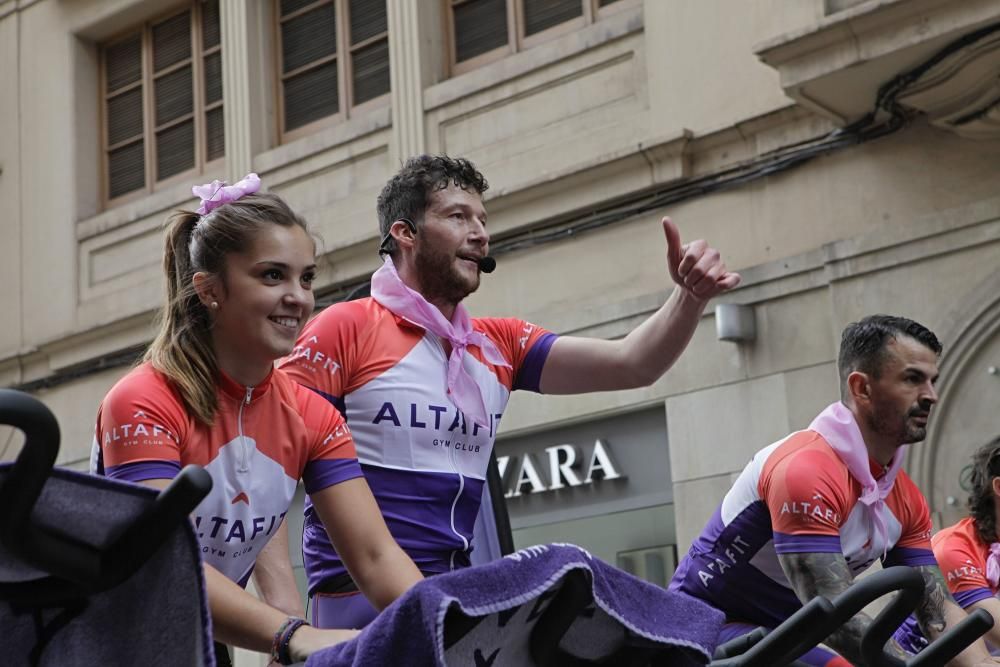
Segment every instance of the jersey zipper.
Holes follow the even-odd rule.
[[[238,430],[240,438],[241,450],[242,455],[236,472],[244,473],[249,472],[250,447],[246,440],[243,429],[243,415],[245,406],[249,405],[252,397],[253,389],[252,385],[246,388],[246,393],[244,398],[241,402],[238,417]]]
[[[450,512],[450,526],[453,533],[461,539],[463,545],[462,552],[468,551],[469,546],[469,542],[467,538],[457,530],[455,523],[455,513],[457,504],[461,497],[464,490],[464,476],[459,470],[455,460],[455,451],[453,445],[449,450],[448,458],[453,470],[458,477],[459,483],[459,487],[453,500]],[[435,336],[435,340],[447,364],[448,357],[445,353],[443,345],[439,337]],[[455,570],[455,557],[458,550],[452,550],[449,561],[450,570]],[[464,420],[464,415],[460,414],[459,420]]]

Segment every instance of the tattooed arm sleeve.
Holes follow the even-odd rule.
[[[925,580],[925,596],[915,611],[919,625],[928,638],[933,639],[940,635],[943,631],[956,625],[968,616],[961,608],[950,593],[940,568],[936,566],[926,565],[916,567]],[[991,664],[997,664],[995,659],[991,659],[986,646],[982,640],[977,640],[948,664],[952,666]]]
[[[945,615],[945,609],[948,604],[957,607],[940,570],[937,566],[920,566],[915,569],[923,575],[925,590],[923,598],[916,608],[915,613],[919,624],[925,636],[931,639],[935,638],[943,632],[948,625]]]
[[[785,574],[800,600],[805,603],[819,595],[832,599],[845,590],[853,583],[853,578],[843,554],[829,553],[787,553],[778,555],[779,561]],[[824,643],[855,665],[864,665],[860,652],[861,637],[873,621],[869,616],[862,612],[856,615],[827,638]],[[889,653],[903,659],[908,656],[891,640],[885,648]]]

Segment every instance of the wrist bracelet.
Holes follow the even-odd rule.
[[[271,650],[271,660],[277,662],[282,665],[290,665],[295,662],[292,658],[289,649],[289,644],[292,636],[301,626],[309,624],[304,619],[295,617],[288,617],[275,634],[273,640]]]

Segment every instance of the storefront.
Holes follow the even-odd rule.
[[[657,407],[517,437],[499,439],[497,453],[516,548],[542,543],[567,542],[580,545],[601,559],[655,583],[665,585],[676,566],[677,554],[673,498],[664,408]]]

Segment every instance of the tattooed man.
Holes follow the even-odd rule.
[[[879,558],[884,566],[907,565],[920,570],[927,588],[915,615],[926,636],[933,638],[966,616],[949,593],[930,546],[931,521],[925,498],[900,467],[908,445],[924,439],[930,412],[938,397],[935,389],[941,345],[931,330],[903,317],[874,315],[848,326],[843,333],[838,363],[842,399],[825,409],[805,430],[796,432],[756,453],[679,566],[670,586],[710,602],[728,616],[720,641],[726,641],[760,626],[774,628],[814,596],[834,597],[848,588],[855,577]],[[824,641],[833,650],[817,647],[799,659],[808,664],[831,667],[862,663],[859,641],[872,620],[861,612]],[[979,641],[950,663],[965,666],[995,664]],[[886,649],[904,658],[903,650],[892,641]]]

